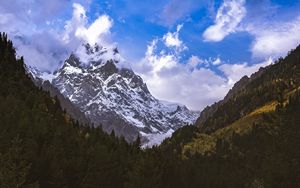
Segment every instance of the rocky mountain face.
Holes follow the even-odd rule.
[[[101,125],[106,132],[114,131],[117,136],[124,136],[126,140],[133,141],[140,135],[145,146],[149,146],[160,143],[166,137],[171,136],[173,131],[185,125],[194,123],[198,115],[182,105],[160,101],[152,96],[142,78],[134,73],[128,64],[120,55],[116,48],[106,48],[96,44],[93,46],[86,44],[79,47],[77,51],[71,54],[69,58],[64,63],[62,67],[52,75],[41,74],[34,76],[44,80],[48,80],[67,98],[87,116],[95,126]]]
[[[70,100],[60,93],[60,91],[50,83],[48,79],[53,75],[50,74],[41,72],[35,68],[31,67],[25,65],[25,69],[27,73],[31,73],[29,75],[34,82],[35,85],[41,88],[45,91],[49,92],[51,97],[57,97],[57,98],[60,102],[61,107],[75,120],[79,122],[77,123],[84,124],[91,124],[91,122],[80,109],[73,104]],[[46,76],[51,76],[49,77]]]

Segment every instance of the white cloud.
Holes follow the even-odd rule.
[[[61,0],[45,1],[41,2],[17,0],[16,2],[12,3],[6,1],[0,4],[0,30],[6,32],[13,41],[19,55],[25,57],[25,63],[38,68],[44,71],[53,71],[58,68],[61,62],[66,59],[69,54],[73,51],[83,42],[93,43],[97,42],[105,46],[108,42],[110,45],[110,30],[113,24],[113,20],[106,14],[100,16],[90,24],[86,15],[86,8],[80,4],[74,3],[73,6],[72,18],[66,21],[64,27],[53,27],[63,24],[63,21],[59,21],[55,16],[62,10],[71,5],[71,1],[67,0]],[[89,4],[88,0],[83,2]]]
[[[220,65],[222,63],[220,58],[219,57],[215,59],[212,63],[214,65]]]
[[[113,22],[111,18],[107,15],[102,15],[97,18],[92,24],[88,25],[88,19],[86,15],[86,11],[82,5],[75,3],[73,5],[73,15],[72,19],[66,22],[65,28],[66,32],[65,32],[63,40],[67,43],[68,43],[75,38],[74,37],[80,40],[82,40],[91,44],[100,43],[102,44],[107,42],[105,37],[110,34],[110,30],[113,24]]]
[[[296,14],[295,18],[291,20],[287,20],[286,17],[287,13],[275,6],[270,1],[263,1],[255,2],[249,1],[246,6],[246,0],[224,0],[224,1],[218,10],[213,25],[209,27],[204,31],[203,36],[204,41],[209,41],[216,42],[221,41],[230,34],[239,31],[248,32],[254,39],[250,48],[253,58],[264,59],[270,57],[277,58],[286,55],[287,52],[299,45],[300,41],[300,18],[299,14]],[[282,14],[283,16],[274,18],[272,17]],[[247,5],[248,12],[246,9]]]
[[[183,26],[182,24],[180,25],[178,25],[177,28],[176,32],[173,33],[169,32],[163,36],[164,44],[168,47],[175,47],[178,51],[182,51],[186,49],[187,49],[187,48],[179,38],[179,33]]]
[[[220,57],[214,58],[202,59],[197,56],[193,55],[189,58],[189,59],[187,63],[187,65],[191,67],[192,68],[196,68],[203,67],[203,66],[207,68],[211,66],[217,66],[221,64],[222,63],[222,59],[221,61]]]
[[[29,36],[15,36],[13,39],[17,50],[17,54],[25,57],[25,63],[32,66],[37,67],[44,71],[53,71],[59,66],[60,62],[66,58],[69,54],[68,50],[67,50],[65,45],[60,41],[60,36],[53,32],[49,31],[42,31],[44,32],[34,33]]]
[[[13,12],[5,12],[11,8],[4,9],[3,5],[0,5],[0,30],[6,32],[13,41],[19,56],[25,56],[25,63],[33,66],[38,67],[42,70],[46,70],[51,71],[59,64],[60,58],[65,57],[65,50],[57,34],[54,30],[45,30],[39,29],[35,23],[31,20],[26,19],[24,15],[28,14],[28,10],[19,11]]]
[[[217,42],[222,40],[228,35],[235,32],[239,24],[245,16],[246,15],[245,0],[224,0],[223,4],[221,6],[218,10],[214,23],[215,24],[211,26],[206,29],[203,34],[203,37],[205,41],[210,41]]]
[[[103,15],[99,17],[95,20],[96,21],[89,26],[91,27],[85,28],[86,27],[77,28],[77,30],[75,34],[78,37],[83,39],[87,41],[91,44],[94,44],[98,42],[104,42],[100,40],[103,35],[108,34],[109,34],[113,23],[109,16],[105,15]]]
[[[219,99],[228,90],[225,79],[217,75],[211,70],[203,68],[190,70],[190,66],[194,66],[198,63],[200,63],[199,59],[195,56],[191,61],[189,65],[184,65],[179,63],[179,58],[173,54],[155,54],[154,52],[158,40],[154,40],[148,47],[145,57],[137,67],[134,67],[136,72],[141,75],[144,80],[147,84],[152,94],[160,99],[165,100],[182,103],[195,110],[198,110],[211,103]]]
[[[289,22],[278,22],[266,24],[261,24],[263,23],[249,25],[246,29],[250,34],[254,35],[255,39],[252,45],[251,50],[254,57],[265,57],[272,56],[276,57],[285,55],[288,51],[296,47],[300,42],[300,17],[297,17],[296,19]]]
[[[140,63],[133,67],[135,72],[142,76],[142,77],[147,84],[151,93],[156,97],[160,99],[176,102],[187,105],[190,109],[197,110],[203,109],[204,107],[222,99],[237,80],[246,75],[250,76],[253,72],[257,71],[259,67],[269,65],[271,61],[271,59],[260,64],[250,65],[246,63],[240,64],[225,64],[215,67],[225,75],[225,78],[208,67],[212,65],[218,65],[222,62],[220,58],[203,60],[197,56],[191,56],[185,65],[181,60],[180,54],[172,53],[162,53],[158,48],[160,39],[154,39],[148,46],[145,56]]]

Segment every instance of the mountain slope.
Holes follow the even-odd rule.
[[[59,89],[61,93],[80,109],[95,125],[101,124],[103,129],[108,132],[114,131],[118,136],[123,135],[128,141],[133,142],[140,134],[144,143],[157,144],[165,137],[170,136],[173,131],[187,124],[191,124],[195,121],[197,114],[190,111],[184,106],[176,104],[159,101],[152,96],[142,78],[135,74],[127,63],[123,59],[115,48],[111,49],[97,45],[93,46],[86,44],[83,45],[65,61],[64,65],[52,76],[52,84]]]
[[[242,78],[239,82],[237,82],[233,88],[223,100],[205,109],[197,120],[196,124],[203,132],[213,132],[218,129],[226,126],[250,113],[258,107],[262,106],[269,102],[277,101],[281,102],[285,97],[286,94],[296,89],[300,86],[300,69],[299,65],[300,53],[300,47],[298,47],[284,59],[280,59],[273,65],[261,69],[257,73],[253,74],[250,78],[246,77]]]

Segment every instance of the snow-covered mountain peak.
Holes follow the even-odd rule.
[[[123,136],[129,141],[133,141],[140,135],[145,146],[150,146],[154,144],[159,144],[164,138],[169,136],[177,129],[188,124],[193,124],[199,114],[190,111],[186,106],[179,104],[161,101],[152,96],[142,78],[134,73],[130,67],[123,65],[128,65],[121,56],[116,48],[106,48],[99,45],[93,45],[86,44],[80,46],[76,52],[71,54],[62,67],[53,75],[52,84],[67,98],[76,106],[96,125],[101,125],[104,130],[108,132],[114,130],[116,135]],[[43,74],[31,71],[38,77],[42,77]]]
[[[90,43],[86,43],[81,45],[77,48],[77,50],[72,54],[78,58],[78,61],[80,61],[82,66],[96,66],[103,65],[107,62],[111,60],[112,62],[116,64],[117,68],[121,69],[124,68],[131,69],[130,65],[120,54],[117,48],[118,47],[104,47],[96,43],[93,45],[88,44]]]

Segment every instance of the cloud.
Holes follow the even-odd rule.
[[[273,22],[266,24],[262,23],[250,24],[244,29],[255,37],[254,41],[251,47],[251,50],[254,57],[266,57],[271,56],[276,57],[285,55],[288,51],[296,47],[300,42],[300,16],[294,19],[294,20],[286,22]]]
[[[163,36],[163,40],[165,41],[165,45],[168,47],[180,47],[182,45],[182,41],[179,38],[179,32],[181,29],[183,25],[178,25],[177,27],[177,31],[173,33],[169,32]]]
[[[219,7],[215,20],[215,24],[206,29],[203,34],[204,41],[208,41],[217,42],[222,40],[230,34],[238,31],[247,32],[254,37],[250,50],[254,58],[263,59],[267,58],[271,56],[274,58],[285,55],[288,51],[296,47],[300,42],[300,17],[298,13],[294,13],[290,10],[280,9],[280,6],[276,5],[270,1],[266,0],[260,1],[252,1],[238,0],[224,0],[223,4]],[[291,20],[291,15],[293,16]]]
[[[104,45],[105,41],[105,37],[110,34],[110,30],[113,24],[113,20],[107,15],[105,14],[98,17],[94,22],[89,25],[88,23],[88,19],[86,15],[86,11],[82,5],[75,3],[73,5],[73,15],[72,19],[66,22],[65,28],[66,32],[65,32],[63,40],[67,43],[68,43],[75,38],[91,44],[100,43]]]
[[[201,67],[205,67],[207,68],[220,65],[222,62],[222,61],[219,57],[215,58],[209,57],[211,58],[206,59],[202,59],[197,56],[193,55],[189,58],[187,65],[191,67],[192,69]]]
[[[186,63],[181,58],[182,53],[167,53],[164,48],[160,49],[161,43],[165,44],[165,48],[169,48],[160,38],[155,38],[148,46],[144,58],[137,65],[133,67],[135,72],[137,72],[144,80],[148,86],[151,93],[156,97],[160,99],[176,102],[187,105],[190,109],[197,110],[202,110],[204,107],[222,99],[233,85],[238,80],[245,75],[249,76],[263,66],[269,65],[272,62],[270,58],[268,61],[257,64],[251,65],[247,63],[237,64],[224,64],[220,65],[222,61],[219,57],[217,58],[201,59],[200,57],[193,55],[188,59]],[[221,72],[222,74],[216,73]]]
[[[246,32],[254,37],[250,49],[252,56],[257,59],[264,59],[270,57],[276,58],[280,56],[284,56],[288,51],[296,47],[300,42],[300,17],[298,13],[295,14],[292,8],[287,9],[277,5],[269,0],[257,1],[233,0],[224,0],[218,10],[214,21],[214,25],[209,26],[204,32],[202,36],[203,36],[204,41],[217,42],[222,41],[227,36],[236,32]]]
[[[217,75],[211,70],[203,68],[190,70],[190,66],[194,66],[201,61],[196,57],[192,58],[189,65],[185,65],[178,62],[180,58],[173,54],[154,54],[158,40],[154,40],[148,47],[147,51],[144,58],[140,64],[134,68],[137,73],[141,75],[144,80],[147,84],[152,94],[160,99],[165,100],[182,103],[195,110],[198,110],[204,107],[204,106],[217,100],[228,90],[225,79]]]
[[[215,65],[220,65],[222,63],[220,58],[219,57],[213,61],[212,64]]]
[[[110,43],[110,30],[113,24],[113,20],[108,15],[104,14],[99,16],[90,24],[86,15],[86,8],[82,5],[77,3],[73,3],[72,18],[64,22],[57,19],[62,8],[70,5],[71,1],[67,0],[39,1],[26,1],[18,0],[12,5],[6,1],[2,4],[0,4],[0,30],[7,32],[12,39],[17,49],[17,55],[24,56],[26,64],[37,67],[43,71],[54,71],[59,67],[62,61],[83,42],[95,43],[96,42],[106,45],[106,43]],[[52,24],[56,24],[56,28],[51,28]],[[89,1],[84,1],[87,6]],[[61,23],[62,27],[58,27]]]
[[[44,71],[53,71],[60,65],[61,61],[65,59],[69,54],[65,46],[61,41],[59,36],[49,31],[44,31],[39,33],[35,33],[29,36],[16,36],[13,38],[17,51],[18,55],[25,57],[25,63],[38,68]]]
[[[43,29],[38,26],[40,19],[34,20],[36,19],[30,19],[32,16],[37,15],[41,16],[41,12],[40,15],[33,11],[29,11],[35,5],[31,5],[30,1],[16,1],[13,6],[5,2],[2,4],[0,4],[0,30],[6,32],[13,41],[19,56],[25,56],[25,63],[34,66],[38,67],[42,70],[53,71],[54,67],[59,65],[61,58],[66,57],[66,51],[62,43],[60,38],[57,33],[52,29]],[[46,15],[44,16],[48,17],[51,15]]]
[[[163,36],[163,40],[165,45],[168,47],[173,47],[177,49],[177,51],[182,51],[186,49],[187,49],[187,48],[179,38],[179,33],[183,26],[182,24],[180,25],[178,25],[177,28],[176,32],[173,33],[169,32]]]
[[[219,8],[213,25],[209,27],[204,31],[203,36],[204,40],[207,41],[216,42],[221,41],[228,35],[237,31],[237,28],[240,23],[245,16],[246,15],[245,0],[224,0],[224,1],[220,8]]]
[[[76,36],[83,38],[92,44],[99,42],[101,43],[102,42],[101,40],[103,35],[110,34],[110,30],[113,24],[113,22],[111,18],[107,15],[101,15],[89,26],[91,27],[85,28],[78,28],[76,32]]]

